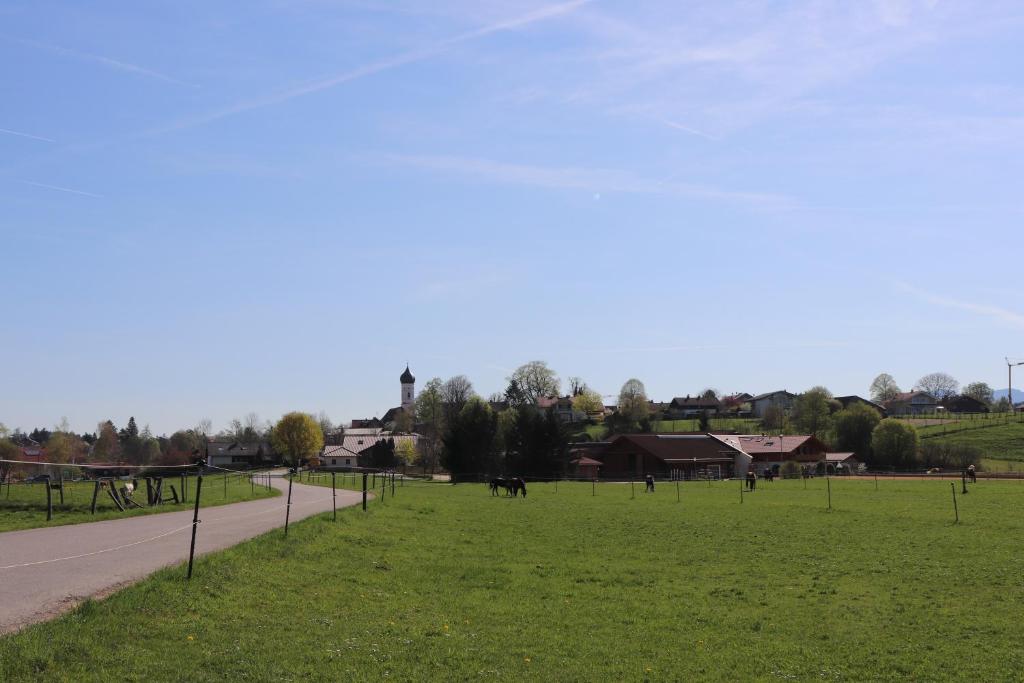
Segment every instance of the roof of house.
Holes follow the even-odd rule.
[[[775,396],[781,394],[785,395],[792,398],[795,398],[795,394],[792,393],[785,390],[778,390],[770,392],[765,393],[752,397],[748,400],[753,401],[764,400]]]
[[[381,441],[386,441],[393,438],[396,447],[404,441],[411,441],[414,447],[418,444],[419,434],[396,434],[381,432],[375,435],[350,435],[346,433],[343,438],[342,447],[357,453],[361,453],[372,447]]]
[[[608,451],[630,450],[635,448],[640,449],[666,462],[697,462],[732,461],[736,452],[742,452],[736,446],[725,444],[720,440],[707,434],[627,434],[614,437],[608,447]]]
[[[868,399],[866,399],[857,395],[850,395],[846,396],[835,396],[834,399],[840,402],[845,409],[850,403],[855,403],[857,402],[866,404],[881,411],[885,410],[881,404]]]
[[[578,466],[601,466],[604,464],[602,462],[585,456],[579,458],[571,461],[572,464],[576,464]]]
[[[892,399],[885,402],[888,403],[909,401],[918,396],[925,396],[933,402],[937,400],[925,391],[912,391],[910,392],[902,392],[898,394]]]
[[[359,453],[356,453],[340,445],[330,445],[324,447],[321,457],[359,457]]]
[[[840,453],[826,453],[825,458],[827,462],[843,462],[851,459],[855,459],[855,453],[851,452],[842,452]]]
[[[798,459],[796,451],[805,446],[813,448],[813,452],[817,454],[825,451],[824,444],[812,435],[787,435],[781,436],[712,434],[713,437],[754,457],[776,455],[786,455]]]
[[[706,399],[702,397],[691,397],[688,395],[685,397],[674,397],[670,403],[670,406],[676,408],[716,408],[720,407],[721,403],[717,398],[713,399]]]
[[[211,439],[207,444],[207,455],[255,456],[271,452],[270,446],[264,442],[240,442],[232,440]]]

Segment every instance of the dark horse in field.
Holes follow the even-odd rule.
[[[491,480],[489,486],[492,496],[499,496],[499,489],[504,489],[507,496],[517,497],[520,491],[525,499],[526,495],[526,488],[525,481],[521,478],[507,478],[499,477]]]

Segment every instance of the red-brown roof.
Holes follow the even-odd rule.
[[[602,466],[603,462],[584,456],[570,462],[578,466]]]
[[[790,459],[807,459],[809,455],[819,455],[825,452],[825,445],[814,436],[806,435],[767,436],[759,435],[713,435],[719,440],[726,444],[739,449],[757,459],[762,460],[767,458],[784,456]],[[796,451],[802,450],[810,452],[801,454]]]
[[[609,451],[640,449],[666,462],[674,462],[691,461],[704,462],[732,460],[739,449],[707,434],[630,434],[616,436],[608,447]]]

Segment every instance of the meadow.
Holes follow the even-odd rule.
[[[195,579],[185,582],[183,567],[170,568],[103,601],[90,601],[58,620],[0,639],[0,680],[553,680],[1019,680],[1024,654],[1019,645],[1020,606],[1024,597],[1018,540],[1024,530],[1024,483],[981,481],[958,499],[960,522],[955,524],[949,481],[820,479],[764,483],[741,499],[738,482],[687,482],[658,484],[654,495],[624,483],[533,483],[526,499],[491,497],[483,484],[406,483],[364,512],[357,507],[294,524],[287,539],[278,531],[197,561]]]
[[[59,492],[52,489],[53,511],[51,522],[46,520],[46,489],[44,483],[1,485],[0,490],[0,532],[24,529],[63,525],[190,509],[194,508],[195,476],[187,484],[189,495],[188,501],[176,505],[169,502],[155,507],[130,508],[122,512],[118,510],[105,490],[98,495],[96,514],[90,513],[94,487],[94,481],[65,482],[64,505],[60,504]],[[213,506],[280,495],[278,491],[250,485],[247,475],[205,475],[200,503],[202,507]],[[180,485],[178,476],[165,479],[165,500],[170,499],[169,486],[173,484],[180,496]],[[132,497],[143,505],[146,500],[145,484]]]

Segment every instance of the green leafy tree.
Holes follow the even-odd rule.
[[[367,463],[370,467],[382,469],[393,469],[397,464],[395,440],[392,438],[378,440],[368,451]]]
[[[98,425],[98,436],[93,449],[94,458],[101,461],[111,462],[115,462],[120,459],[122,451],[120,442],[118,438],[118,434],[112,422],[109,420]]]
[[[806,391],[795,399],[792,411],[791,420],[794,429],[801,433],[810,434],[823,439],[830,432],[832,425],[830,403],[832,396],[828,390],[819,386]]]
[[[395,447],[395,455],[399,465],[412,465],[416,460],[418,454],[416,448],[411,439],[404,439]]]
[[[466,481],[473,475],[492,471],[495,467],[495,438],[497,431],[497,418],[487,403],[478,397],[471,397],[460,411],[449,419],[442,440],[441,462],[451,475],[453,482]]]
[[[884,419],[873,429],[871,446],[872,452],[872,459],[871,464],[876,467],[893,468],[900,470],[910,470],[915,466],[918,447],[918,435],[916,429],[911,425],[902,421],[893,419]]]
[[[323,446],[323,435],[318,422],[313,416],[300,412],[292,412],[283,416],[274,427],[272,435],[272,444],[275,450],[286,458],[287,462],[293,466],[298,466],[305,460],[316,458]]]
[[[19,460],[21,455],[21,449],[14,443],[5,437],[0,439],[0,460]],[[10,463],[0,463],[0,482],[4,481],[10,476],[14,466]]]
[[[416,422],[422,425],[423,437],[421,444],[422,463],[424,467],[432,472],[437,465],[441,442],[441,436],[443,432],[445,415],[442,392],[443,382],[436,377],[429,380],[421,390],[416,398],[415,406]]]
[[[603,410],[603,403],[601,395],[595,391],[585,387],[582,391],[574,396],[572,399],[573,408],[578,411],[587,415],[600,414]]]
[[[835,444],[838,450],[846,452],[855,452],[862,462],[871,462],[872,433],[881,420],[881,416],[877,410],[863,403],[853,402],[846,408],[836,413],[833,418],[833,426],[835,434]]]
[[[508,438],[507,449],[507,465],[508,473],[537,477],[547,477],[562,473],[565,469],[568,440],[561,424],[553,412],[549,410],[541,411],[529,405],[518,410]]]

